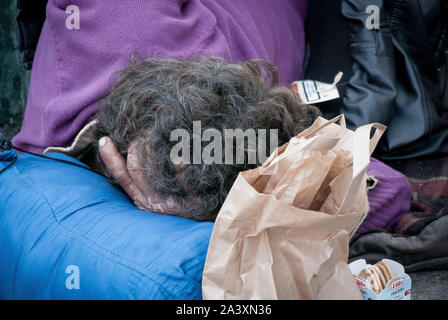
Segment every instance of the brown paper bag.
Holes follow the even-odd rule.
[[[362,220],[368,206],[365,171],[370,161],[370,156],[385,129],[384,125],[372,124],[358,128],[355,132],[345,128],[345,116],[341,115],[329,121],[319,117],[312,126],[277,149],[262,167],[240,173],[235,182],[219,213],[214,226],[203,273],[202,286],[204,299],[363,299],[347,265],[350,237]],[[371,128],[377,129],[370,140]]]

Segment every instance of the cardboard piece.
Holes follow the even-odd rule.
[[[384,289],[377,294],[371,287],[369,281],[359,276],[361,270],[371,265],[367,264],[365,259],[359,259],[349,264],[349,267],[352,273],[356,283],[360,290],[364,299],[367,300],[411,300],[411,286],[412,282],[410,277],[406,274],[403,266],[397,262],[389,259],[382,259],[383,262],[387,264],[392,271],[394,277],[388,281]]]

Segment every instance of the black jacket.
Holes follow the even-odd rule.
[[[308,58],[304,78],[330,82],[337,71],[342,70],[345,74],[339,87],[341,94],[341,99],[319,105],[324,113],[329,117],[339,113],[344,113],[349,127],[353,129],[367,123],[378,122],[385,124],[388,128],[374,155],[383,160],[428,157],[448,156],[448,121],[442,117],[447,107],[443,105],[443,97],[446,92],[446,69],[448,42],[448,0],[312,0],[311,5],[307,23],[307,34],[309,42]],[[366,21],[371,13],[365,11],[369,5],[374,5],[380,9],[380,29],[370,29],[366,28]]]

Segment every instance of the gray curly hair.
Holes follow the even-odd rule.
[[[279,85],[276,67],[263,60],[251,60],[236,64],[228,63],[222,59],[213,57],[201,58],[182,61],[168,58],[153,58],[143,62],[134,57],[132,64],[122,70],[106,98],[99,115],[94,147],[98,150],[98,139],[106,135],[112,139],[121,155],[126,158],[130,144],[135,144],[145,183],[149,189],[163,199],[173,197],[187,216],[198,221],[214,221],[239,172],[261,165],[261,163],[225,164],[193,164],[183,165],[173,164],[170,158],[170,151],[177,142],[170,139],[171,132],[176,129],[186,129],[191,135],[193,121],[200,121],[202,132],[210,128],[224,132],[224,129],[277,129],[279,145],[285,143],[310,125],[320,113],[316,107],[302,104],[298,95],[287,87]],[[98,152],[96,158],[106,175],[107,170]]]

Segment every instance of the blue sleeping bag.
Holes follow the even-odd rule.
[[[17,155],[9,149],[0,155],[0,195],[0,299],[202,299],[201,286],[202,272],[213,226],[211,222],[197,222],[182,218],[160,215],[138,210],[122,191],[97,174],[76,166],[25,154]],[[81,163],[63,154],[51,153],[50,157]]]

